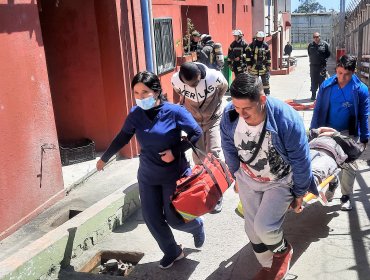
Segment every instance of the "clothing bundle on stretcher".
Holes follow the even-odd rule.
[[[324,205],[327,202],[323,193],[323,192],[331,181],[335,179],[335,178],[342,168],[348,168],[348,165],[353,164],[354,161],[359,158],[364,149],[363,145],[354,141],[354,140],[347,136],[343,135],[338,132],[333,133],[331,136],[319,136],[318,128],[310,130],[309,141],[312,171],[320,195],[319,199]],[[316,198],[313,194],[307,194],[304,200],[307,204],[311,199]]]

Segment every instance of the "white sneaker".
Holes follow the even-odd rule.
[[[347,196],[342,196],[341,201],[342,201],[341,210],[344,211],[351,211],[353,209],[352,205],[351,198],[350,198]]]

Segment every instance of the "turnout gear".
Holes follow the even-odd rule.
[[[246,55],[246,62],[248,66],[248,71],[252,74],[261,77],[265,94],[268,95],[270,94],[270,88],[269,83],[270,73],[269,73],[271,65],[271,55],[268,44],[262,41],[258,41],[256,38],[247,48]]]
[[[239,36],[239,39],[232,42],[228,50],[228,60],[229,66],[236,76],[237,75],[245,71],[246,66],[246,53],[248,45],[244,40],[242,37],[242,32],[239,30],[234,30],[233,33],[234,36]]]
[[[222,47],[220,43],[214,43],[211,36],[209,35],[205,35],[202,39],[201,43],[203,47],[202,48],[199,52],[198,54],[198,58],[197,62],[203,63],[205,65],[209,68],[213,69],[220,70],[223,68],[224,64],[224,58],[222,50]]]

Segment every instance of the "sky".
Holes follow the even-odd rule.
[[[328,12],[329,10],[330,9],[334,9],[335,11],[339,11],[340,9],[340,0],[319,0],[315,1],[318,2],[323,6],[325,7]],[[298,1],[300,0],[291,0],[291,10],[293,11],[298,8],[298,6],[302,3]],[[349,1],[351,0],[347,0],[346,2],[346,4],[348,4],[347,2],[351,2]]]

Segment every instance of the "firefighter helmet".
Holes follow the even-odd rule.
[[[211,40],[212,40],[212,39],[211,35],[205,34],[203,35],[206,35],[202,37],[201,42],[204,44]]]
[[[262,31],[258,31],[256,34],[256,38],[265,38],[265,33]]]
[[[243,36],[243,34],[241,30],[233,30],[232,33],[232,35],[237,36]]]

